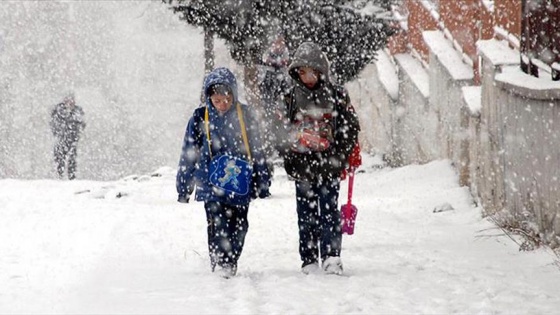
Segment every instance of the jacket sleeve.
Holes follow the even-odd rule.
[[[337,110],[338,114],[335,133],[334,136],[334,145],[331,150],[328,151],[328,159],[335,164],[339,164],[338,166],[343,169],[347,168],[348,160],[351,153],[358,140],[358,136],[360,129],[358,117],[351,103],[350,97],[345,89],[342,89],[339,100],[337,103]]]
[[[188,123],[183,141],[181,153],[176,179],[176,187],[179,197],[187,197],[191,195],[194,189],[195,183],[195,171],[197,170],[200,159],[200,154],[202,143],[199,124],[201,123],[195,111],[195,113]]]
[[[58,117],[58,110],[57,112],[58,106],[54,106],[56,107],[51,111],[51,118],[49,124],[53,135],[56,136],[60,133],[59,128],[60,123]]]

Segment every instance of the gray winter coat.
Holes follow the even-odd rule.
[[[50,124],[51,130],[54,136],[57,137],[58,141],[62,141],[69,144],[77,142],[80,136],[80,132],[85,128],[84,113],[81,107],[75,106],[70,109],[63,103],[58,103],[51,113],[51,119]]]

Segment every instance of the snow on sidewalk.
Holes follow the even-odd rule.
[[[158,313],[227,314],[282,313],[294,314],[325,313],[489,313],[552,314],[559,309],[560,272],[551,253],[544,249],[520,253],[517,245],[480,215],[481,209],[474,206],[466,188],[458,187],[456,175],[447,161],[436,161],[423,166],[414,165],[396,169],[378,167],[378,161],[368,156],[356,177],[354,203],[359,209],[355,235],[344,236],[342,257],[346,276],[304,275],[300,273],[294,193],[294,185],[281,170],[277,169],[270,199],[256,201],[251,206],[249,217],[250,228],[236,278],[223,280],[210,273],[207,258],[205,217],[202,203],[178,204],[175,199],[173,170],[163,167],[156,176],[130,177],[116,182],[0,180],[0,313],[130,313],[139,314]],[[346,182],[342,182],[340,204],[346,202]],[[448,211],[433,212],[438,207]]]

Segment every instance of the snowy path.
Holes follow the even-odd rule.
[[[458,187],[456,177],[447,161],[438,161],[422,166],[410,166],[398,169],[376,169],[371,157],[356,178],[355,203],[359,209],[355,236],[344,236],[343,257],[346,276],[302,275],[297,250],[297,232],[293,183],[278,171],[272,190],[273,198],[252,203],[249,217],[250,227],[236,279],[219,279],[208,271],[205,220],[202,203],[182,205],[175,202],[173,174],[109,183],[81,181],[72,182],[0,180],[0,313],[124,313],[143,314],[154,313],[238,314],[273,313],[305,314],[314,313],[488,313],[553,314],[560,310],[560,271],[548,251],[518,252],[518,246],[480,216],[465,189]],[[449,202],[455,210],[433,214],[433,207]],[[340,202],[346,201],[344,181]],[[85,189],[93,190],[79,195],[74,193]],[[127,195],[121,198],[115,198],[118,191]]]

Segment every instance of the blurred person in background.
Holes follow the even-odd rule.
[[[282,34],[278,34],[270,45],[269,49],[264,53],[259,73],[259,90],[261,98],[261,108],[264,116],[263,125],[264,137],[263,135],[264,149],[267,160],[267,165],[271,174],[273,173],[274,167],[273,161],[279,157],[275,149],[278,139],[278,134],[282,128],[278,118],[283,108],[282,98],[288,91],[291,86],[291,79],[288,74],[289,52]]]
[[[77,155],[77,145],[80,138],[80,134],[85,128],[86,124],[84,120],[84,112],[82,108],[76,105],[74,93],[69,93],[62,102],[55,106],[51,113],[50,127],[55,138],[54,153],[54,158],[56,165],[57,174],[60,179],[64,178],[65,169],[69,180],[75,180],[77,163],[76,161]]]

